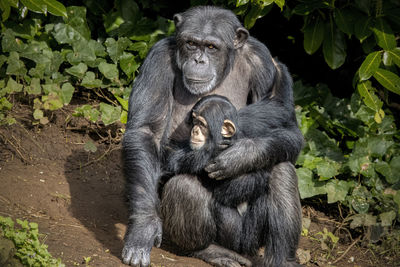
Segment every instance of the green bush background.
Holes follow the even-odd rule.
[[[297,116],[306,144],[297,162],[300,192],[303,200],[319,198],[326,207],[332,207],[331,203],[338,203],[351,227],[391,227],[400,223],[400,132],[398,128],[400,105],[400,48],[398,44],[400,36],[400,3],[395,0],[358,0],[352,1],[286,0],[220,0],[210,1],[194,0],[181,5],[187,7],[200,4],[213,4],[223,6],[234,11],[249,29],[271,16],[276,20],[276,28],[286,21],[290,31],[300,33],[301,39],[288,35],[284,37],[292,41],[290,50],[298,51],[327,65],[335,73],[342,71],[353,76],[352,82],[339,81],[341,94],[332,94],[338,90],[320,82],[317,75],[313,81],[306,81],[294,73],[296,80],[294,88]],[[125,123],[127,118],[128,98],[132,83],[144,58],[152,45],[161,39],[174,33],[174,25],[170,19],[180,6],[162,0],[68,1],[42,0],[2,0],[0,4],[1,20],[0,89],[0,126],[17,122],[10,112],[15,102],[22,101],[32,106],[32,124],[41,126],[49,123],[49,114],[78,99],[88,101],[75,109],[74,116],[83,116],[91,123],[108,125],[119,121]],[[307,71],[316,73],[318,66],[306,65]],[[289,23],[295,20],[303,23]]]

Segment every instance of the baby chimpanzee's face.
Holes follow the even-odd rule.
[[[190,146],[193,150],[198,150],[202,148],[206,144],[207,140],[210,140],[210,135],[212,135],[208,126],[207,120],[202,116],[193,112],[192,115],[193,126],[191,131]],[[219,133],[216,134],[221,134],[225,138],[230,138],[236,134],[236,128],[234,124],[231,120],[224,120]]]

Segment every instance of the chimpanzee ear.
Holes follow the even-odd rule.
[[[243,46],[246,42],[249,36],[249,33],[245,28],[241,27],[236,30],[236,36],[234,40],[234,45],[235,49],[237,49]]]
[[[175,14],[173,17],[174,23],[175,23],[175,27],[178,28],[182,23],[183,19],[182,15],[178,13],[179,14]]]
[[[230,120],[224,120],[224,122],[222,128],[221,133],[223,137],[228,138],[232,137],[236,132],[236,128],[234,123]]]

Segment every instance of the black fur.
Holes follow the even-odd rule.
[[[266,246],[263,266],[279,266],[292,265],[296,250],[301,229],[301,212],[297,186],[297,179],[293,164],[302,146],[303,140],[296,122],[291,89],[292,82],[286,67],[272,58],[266,46],[248,35],[232,12],[216,7],[196,7],[175,16],[177,32],[175,37],[166,38],[154,45],[140,69],[140,74],[135,80],[130,98],[127,126],[123,142],[124,165],[130,209],[129,223],[122,255],[123,262],[135,266],[149,266],[152,245],[160,245],[162,235],[173,236],[173,241],[184,250],[191,251],[192,255],[218,266],[230,266],[234,264],[250,265],[249,261],[237,253],[253,255],[259,247]],[[217,208],[218,203],[195,175],[174,175],[160,188],[160,182],[166,151],[172,149],[173,145],[189,138],[190,130],[186,123],[186,115],[200,98],[210,93],[222,95],[228,98],[238,110],[238,123],[245,136],[220,153],[204,168],[209,176],[215,178],[235,178],[248,174],[267,170],[271,173],[268,180],[267,193],[253,200],[244,216],[240,216],[235,209],[229,207]]]

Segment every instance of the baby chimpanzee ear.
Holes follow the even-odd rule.
[[[236,132],[236,127],[234,123],[230,120],[224,120],[223,127],[222,125],[221,133],[223,137],[228,138],[232,137]]]

